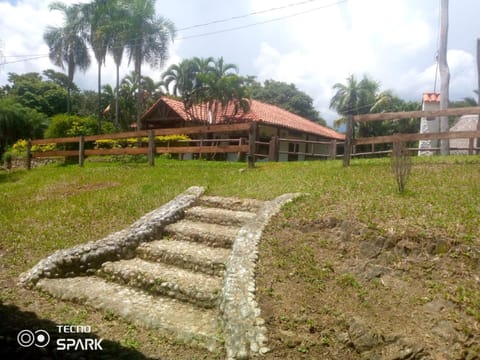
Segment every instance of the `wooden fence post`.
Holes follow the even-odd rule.
[[[330,142],[329,152],[329,156],[330,160],[334,160],[336,159],[337,151],[337,144],[336,139],[332,139]]]
[[[349,167],[350,165],[350,161],[352,148],[353,132],[353,117],[352,115],[348,115],[346,121],[346,137],[344,147],[344,151],[343,166],[345,167]]]
[[[27,143],[27,147],[26,162],[26,166],[27,170],[31,170],[32,157],[32,153],[31,151],[32,147],[31,140],[28,140]]]
[[[82,135],[80,135],[79,142],[79,166],[82,167],[84,166],[84,161],[85,153],[84,148],[85,150],[85,145],[84,136]]]
[[[155,138],[153,130],[149,130],[148,133],[148,158],[149,164],[150,166],[154,166],[155,162]]]
[[[249,130],[249,152],[247,156],[248,164],[248,168],[253,168],[255,165],[255,154],[258,129],[258,124],[256,123],[252,123]]]

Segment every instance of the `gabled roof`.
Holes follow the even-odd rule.
[[[240,111],[234,115],[233,106],[229,104],[225,111],[219,111],[215,123],[219,124],[227,122],[257,122],[286,128],[297,131],[339,140],[345,140],[345,135],[311,121],[274,105],[268,104],[252,99],[250,102],[250,111],[246,112]],[[165,96],[158,99],[156,103],[146,111],[142,117],[142,121],[145,120],[154,113],[158,106],[163,103],[177,113],[179,117],[185,121],[192,121],[191,117],[185,110],[183,102]],[[196,105],[195,111],[199,114],[206,114],[205,109],[205,105]],[[208,119],[202,119],[203,121],[208,122]]]

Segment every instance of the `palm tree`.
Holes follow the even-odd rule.
[[[44,39],[49,47],[49,57],[52,62],[63,69],[67,68],[67,74],[69,82],[73,83],[75,71],[78,68],[83,71],[87,70],[90,65],[90,58],[85,40],[86,36],[82,29],[81,16],[81,7],[77,5],[68,6],[59,2],[54,2],[49,7],[51,11],[56,10],[61,11],[64,16],[64,23],[62,27],[55,27],[49,26],[44,34]],[[67,87],[67,112],[71,113],[71,87]]]
[[[137,130],[142,126],[140,122],[142,95],[141,84],[141,65],[146,62],[153,66],[162,66],[168,58],[169,39],[173,41],[175,34],[175,28],[173,23],[169,19],[155,16],[155,4],[154,0],[134,0],[130,2],[127,2],[129,14],[128,18],[131,22],[129,27],[130,33],[126,46],[129,53],[129,60],[133,61],[138,83],[137,106],[136,114]]]
[[[195,86],[196,82],[196,77],[199,70],[197,64],[193,61],[188,59],[184,59],[178,64],[173,64],[164,72],[162,76],[162,80],[168,93],[171,85],[173,83],[172,94],[179,97],[184,96],[188,97],[193,90]]]
[[[219,79],[228,74],[233,72],[234,73],[238,73],[238,69],[237,65],[230,63],[224,63],[224,61],[223,57],[221,57],[214,61],[212,70],[216,77]]]
[[[347,84],[336,83],[333,87],[336,92],[330,102],[330,108],[335,110],[340,114],[345,116],[348,115],[355,115],[368,113],[370,110],[377,102],[376,98],[379,87],[378,83],[365,76],[359,82],[354,75],[350,75],[347,79]]]
[[[111,3],[104,0],[93,0],[92,2],[82,5],[82,9],[84,25],[89,28],[89,33],[88,40],[93,50],[98,66],[98,120],[99,130],[101,130],[102,107],[101,104],[101,67],[105,62],[110,35],[108,31],[108,24],[110,21],[109,15],[111,9],[109,8]]]
[[[122,61],[125,48],[127,43],[129,24],[128,17],[128,13],[125,6],[122,7],[121,0],[113,0],[110,12],[110,21],[107,31],[109,35],[108,50],[112,55],[116,66],[115,108],[115,121],[114,119],[115,128],[118,129],[119,125],[119,101],[120,79],[120,68]]]

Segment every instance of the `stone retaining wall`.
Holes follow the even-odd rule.
[[[257,218],[243,226],[238,233],[233,245],[232,253],[226,265],[226,270],[220,306],[221,319],[224,329],[225,346],[228,359],[247,359],[256,354],[264,354],[270,350],[264,346],[267,339],[264,321],[260,316],[260,309],[255,299],[256,286],[255,281],[255,272],[258,255],[258,244],[261,238],[263,230],[272,216],[279,212],[282,206],[301,195],[299,194],[285,194],[265,203],[257,213]]]
[[[165,226],[183,218],[185,209],[191,206],[205,192],[203,187],[191,187],[166,204],[142,217],[129,227],[116,233],[111,234],[100,240],[78,245],[69,249],[57,251],[48,257],[42,260],[30,270],[20,275],[20,284],[24,286],[32,286],[42,278],[53,278],[70,277],[94,273],[104,262],[135,257],[135,250],[141,242],[150,241],[160,237]]]

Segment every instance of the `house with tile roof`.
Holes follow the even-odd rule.
[[[233,104],[218,110],[214,116],[208,109],[206,105],[195,105],[186,110],[182,101],[163,96],[143,114],[141,120],[143,129],[170,128],[179,128],[197,125],[232,124],[237,123],[256,123],[258,127],[257,140],[261,143],[268,143],[273,136],[283,139],[290,139],[292,142],[284,141],[280,142],[280,161],[307,160],[312,158],[306,154],[318,154],[323,153],[328,154],[329,149],[327,144],[316,144],[308,142],[323,141],[344,141],[345,135],[273,105],[264,103],[254,99],[250,100],[250,107],[248,111],[239,110],[235,111]],[[259,145],[257,152],[268,154],[268,146]],[[237,138],[248,137],[248,134],[238,133]],[[303,141],[295,144],[295,140]],[[220,139],[222,135],[217,135]]]

